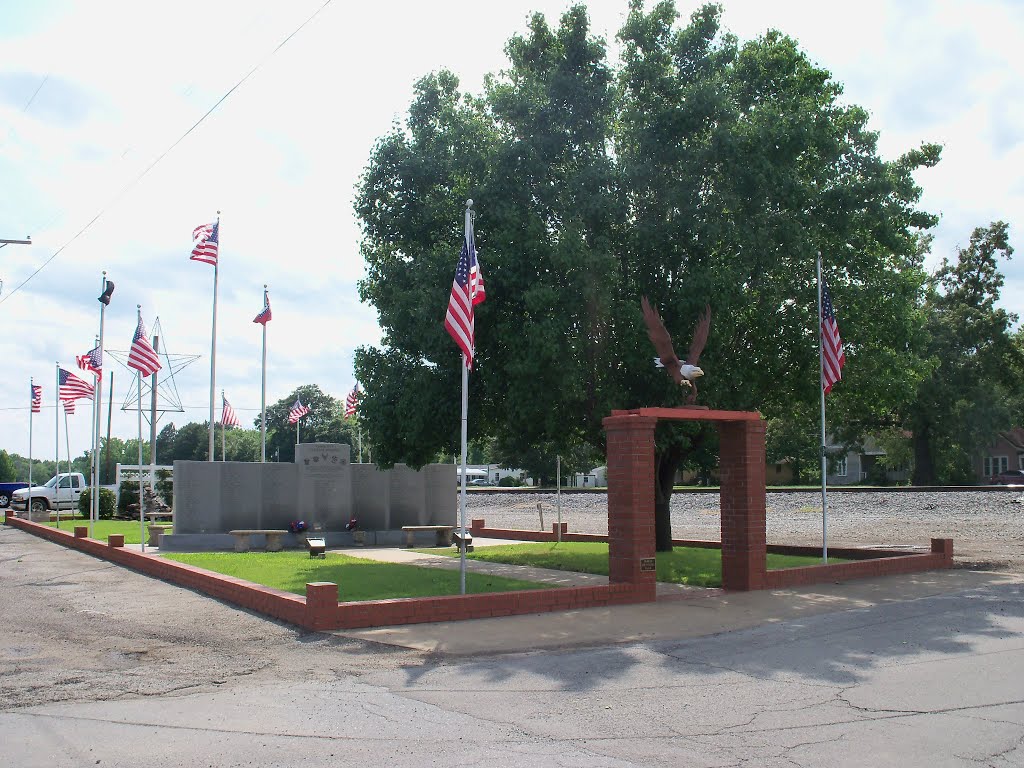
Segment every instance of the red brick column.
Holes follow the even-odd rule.
[[[931,538],[931,549],[932,553],[941,555],[947,567],[953,567],[953,539],[949,538]]]
[[[333,626],[339,600],[339,589],[337,584],[330,582],[312,582],[306,584],[306,626],[315,630],[326,629]]]
[[[720,457],[719,464],[721,484],[720,496],[721,514],[722,569],[723,588],[734,590],[752,590],[764,588],[766,571],[766,508],[765,421],[726,421],[719,424],[720,444]]]
[[[655,573],[653,569],[655,550],[654,515],[655,450],[654,433],[657,419],[635,415],[619,415],[605,418],[603,422],[607,435],[609,564],[609,582],[626,582],[634,584],[653,595],[655,588]]]

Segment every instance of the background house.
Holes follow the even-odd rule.
[[[862,447],[847,450],[844,445],[837,443],[830,437],[826,442],[826,450],[829,456],[826,481],[828,485],[849,485],[859,483],[890,484],[904,484],[908,482],[910,474],[909,468],[887,469],[883,460],[887,455],[886,451],[870,437],[865,438]]]
[[[993,476],[1011,469],[1024,469],[1024,428],[1017,428],[999,433],[994,443],[975,459],[975,471],[979,482],[985,483],[990,482]]]

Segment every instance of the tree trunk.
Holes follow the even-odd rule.
[[[914,460],[914,466],[912,480],[912,485],[937,485],[937,480],[935,474],[934,462],[931,449],[930,434],[930,424],[917,425],[913,431],[912,441]]]
[[[682,451],[680,446],[674,445],[663,453],[656,453],[655,459],[656,465],[655,488],[655,525],[656,551],[672,551],[672,532],[670,507],[675,475],[682,457]]]

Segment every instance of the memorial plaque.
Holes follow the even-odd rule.
[[[652,572],[656,571],[656,558],[642,558],[640,561],[640,572]]]
[[[298,444],[296,454],[296,463],[302,476],[330,476],[338,474],[343,467],[349,466],[350,446],[342,444],[320,443]]]

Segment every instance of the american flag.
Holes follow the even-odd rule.
[[[474,306],[483,302],[486,297],[483,278],[480,269],[472,233],[464,241],[457,266],[444,324],[445,328],[464,354],[467,368],[471,368],[474,355],[475,339],[475,329]]]
[[[822,366],[822,384],[825,394],[830,393],[833,385],[841,379],[841,371],[845,364],[846,359],[835,316],[830,294],[827,285],[823,279],[822,288],[822,315],[821,322]]]
[[[224,427],[230,426],[239,427],[241,424],[231,405],[222,394],[223,405],[222,408],[222,418],[221,422]]]
[[[253,320],[254,323],[264,325],[272,319],[272,314],[267,291],[265,288],[264,295],[264,305],[263,309]]]
[[[58,368],[58,398],[61,400],[74,400],[80,398],[91,398],[94,394],[94,387],[63,368]]]
[[[63,400],[62,403],[66,414],[75,414],[75,400]]]
[[[345,417],[349,417],[355,415],[357,408],[359,396],[359,391],[358,384],[356,384],[352,391],[348,395],[346,399],[344,413]]]
[[[190,259],[217,266],[218,260],[219,238],[219,218],[217,222],[201,225],[195,228],[193,233],[194,247],[191,253]]]
[[[301,403],[301,399],[297,399],[291,408],[289,415],[288,424],[296,424],[301,418],[310,412],[310,408]]]
[[[41,413],[42,395],[42,385],[30,385],[31,397],[31,413]]]
[[[127,365],[131,368],[138,370],[143,377],[147,376],[162,368],[158,355],[153,348],[147,338],[141,314],[138,319],[138,323],[131,347]]]
[[[83,355],[76,356],[76,361],[80,369],[91,372],[100,377],[102,376],[102,349],[98,346]]]

